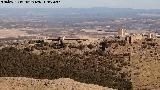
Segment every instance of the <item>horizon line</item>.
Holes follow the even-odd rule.
[[[125,7],[127,8],[123,7],[125,8],[117,7],[0,7],[0,9],[89,9],[102,8],[115,9],[127,9],[140,10],[160,10],[160,8],[129,8]]]

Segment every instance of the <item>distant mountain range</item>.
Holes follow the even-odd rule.
[[[15,17],[24,16],[42,16],[58,18],[63,18],[67,17],[76,18],[108,18],[122,18],[126,17],[133,18],[146,17],[150,17],[155,18],[160,17],[160,9],[153,9],[149,10],[139,9],[123,8],[112,8],[101,7],[97,8],[0,8],[0,15],[1,17],[8,16],[6,17],[11,16]]]

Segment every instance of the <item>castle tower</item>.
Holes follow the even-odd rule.
[[[125,37],[126,31],[125,29],[119,29],[118,32],[118,36],[123,37]]]

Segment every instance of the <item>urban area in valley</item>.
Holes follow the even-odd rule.
[[[23,90],[25,89],[42,90],[48,89],[63,90],[115,90],[113,89],[122,90],[155,90],[160,89],[160,14],[160,10],[125,9],[123,8],[88,8],[78,9],[70,8],[62,9],[0,9],[0,84],[0,89],[5,89],[7,84],[9,90],[18,89]],[[43,79],[45,81],[39,81],[39,79]],[[26,78],[35,78],[33,80]],[[12,77],[22,77],[20,78],[14,78]],[[81,84],[86,83],[88,84]]]

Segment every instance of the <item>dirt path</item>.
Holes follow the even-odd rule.
[[[8,77],[10,78],[6,77],[1,77],[0,80],[0,90],[112,90],[114,89],[110,89],[106,87],[102,87],[97,85],[88,84],[80,83],[68,78],[62,78],[54,80],[50,80],[44,79],[43,80],[39,79],[26,78],[22,77]]]

